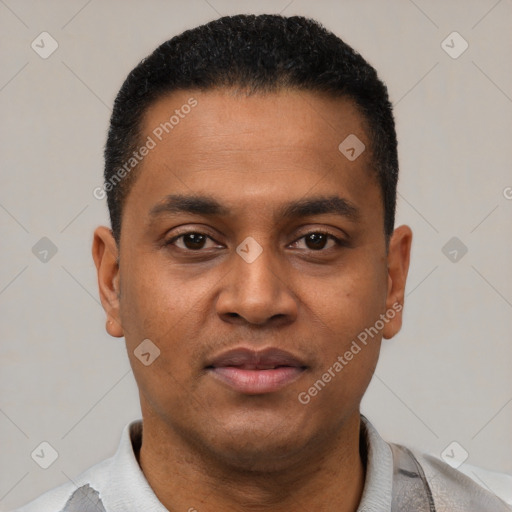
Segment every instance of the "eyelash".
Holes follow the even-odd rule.
[[[295,243],[304,238],[312,234],[321,234],[326,236],[335,242],[335,248],[343,247],[347,247],[347,242],[335,236],[331,233],[327,231],[321,229],[317,229],[304,234],[292,243]],[[164,246],[174,245],[174,242],[183,237],[187,235],[194,234],[206,236],[209,239],[217,243],[214,239],[207,234],[199,231],[186,231],[176,235],[169,240],[164,242]],[[318,253],[325,252],[331,249],[335,249],[332,247],[327,249],[323,248],[318,250],[310,249],[304,249],[307,251],[314,253]],[[204,252],[203,249],[197,249],[197,250],[178,248],[180,250],[192,253],[197,253]]]

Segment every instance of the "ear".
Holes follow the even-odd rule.
[[[388,288],[386,302],[386,310],[395,313],[388,323],[386,323],[383,332],[383,337],[387,339],[391,338],[398,333],[402,325],[402,313],[404,301],[406,280],[408,273],[412,240],[412,230],[407,226],[403,225],[395,229],[390,240],[387,259],[388,275]]]
[[[120,299],[118,253],[117,245],[111,230],[103,225],[95,229],[92,247],[92,254],[97,271],[98,284],[101,302],[107,315],[106,331],[113,337],[122,337],[124,333],[121,322],[120,315]]]

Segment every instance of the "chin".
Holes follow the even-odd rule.
[[[223,460],[225,466],[240,473],[246,473],[250,474],[279,472],[287,469],[295,465],[303,455],[302,450],[289,444],[282,444],[272,443],[265,446],[259,446],[247,445],[247,442],[238,444],[232,442],[226,447],[219,446],[214,448],[215,454],[217,461]]]
[[[224,460],[225,464],[237,469],[238,471],[259,472],[279,471],[289,467],[305,457],[305,449],[315,436],[308,436],[305,430],[298,425],[291,425],[282,421],[256,422],[252,421],[245,424],[239,421],[234,425],[225,425],[222,431],[215,433],[210,431],[210,439],[208,443],[208,451],[218,460]]]

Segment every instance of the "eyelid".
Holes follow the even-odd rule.
[[[334,229],[330,229],[326,227],[309,227],[297,238],[301,238],[310,234],[317,233],[324,234],[336,238],[340,239],[344,237],[347,238],[349,237],[341,230],[338,227],[336,231]]]

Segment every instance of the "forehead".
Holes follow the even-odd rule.
[[[329,195],[339,188],[350,201],[367,187],[375,187],[369,150],[364,150],[356,160],[350,160],[340,149],[340,144],[354,137],[368,149],[370,144],[364,120],[352,101],[346,98],[334,98],[302,90],[287,90],[249,95],[229,89],[219,89],[204,91],[189,90],[173,92],[152,104],[143,119],[142,142],[151,141],[152,148],[139,165],[138,177],[127,201],[138,206],[140,213],[146,214],[169,194],[199,192],[231,205],[239,201],[258,207],[266,207],[273,199],[282,201],[307,196],[309,190],[315,189],[315,195]]]
[[[156,101],[148,108],[143,121],[143,133],[152,135],[160,146],[180,144],[179,157],[186,150],[198,155],[208,152],[213,144],[220,150],[229,151],[243,147],[244,151],[270,151],[287,147],[296,152],[315,149],[316,156],[338,157],[338,144],[350,134],[357,134],[359,138],[366,139],[365,121],[352,100],[345,98],[336,98],[315,92],[293,89],[285,89],[271,93],[256,93],[249,95],[233,89],[221,88],[205,91],[177,91]]]

